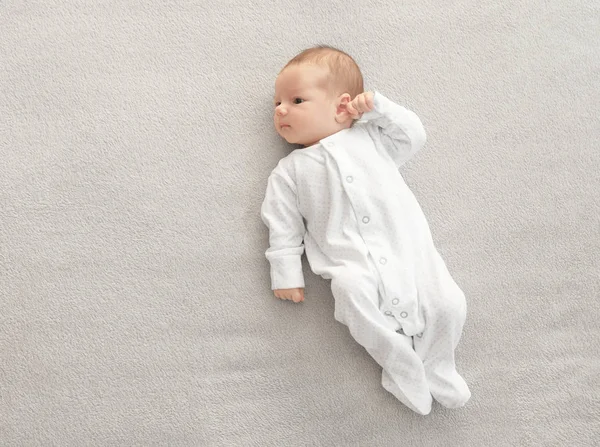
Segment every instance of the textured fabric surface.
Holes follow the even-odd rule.
[[[401,446],[596,446],[599,432],[600,345],[600,174],[600,5],[589,1],[403,1],[349,2],[185,1],[0,1],[0,445]],[[273,298],[265,255],[269,235],[259,216],[267,178],[278,161],[292,150],[272,129],[273,82],[279,69],[297,52],[320,42],[351,52],[362,68],[367,89],[384,92],[418,114],[428,134],[427,144],[401,171],[428,218],[437,247],[468,300],[468,315],[456,360],[474,395],[463,410],[447,410],[436,404],[428,417],[416,415],[380,386],[381,369],[335,318],[329,282],[310,273],[305,258],[306,292],[302,305]]]

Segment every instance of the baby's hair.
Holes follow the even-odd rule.
[[[318,65],[328,69],[329,73],[328,80],[328,91],[330,95],[336,96],[343,93],[349,93],[352,100],[359,94],[364,92],[363,78],[360,69],[354,59],[349,55],[343,51],[328,45],[319,45],[304,50],[289,61],[281,71],[291,65],[298,65],[304,63],[310,63]]]

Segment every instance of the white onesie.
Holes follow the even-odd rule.
[[[466,316],[466,302],[464,294],[452,278],[434,245],[427,221],[415,197],[405,183],[398,169],[424,145],[426,138],[423,125],[415,114],[375,91],[373,111],[367,113],[351,128],[340,131],[307,148],[296,149],[278,163],[269,177],[265,198],[261,208],[261,218],[269,230],[269,247],[265,253],[271,267],[272,290],[305,287],[301,258],[305,249],[311,271],[330,281],[335,303],[334,318],[348,327],[351,334],[382,367],[382,386],[408,407],[422,415],[431,412],[432,396],[447,408],[462,407],[470,397],[470,390],[455,368],[454,355]]]

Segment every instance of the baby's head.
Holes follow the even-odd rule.
[[[327,46],[318,46],[303,51],[288,62],[279,74],[275,82],[274,113],[274,122],[277,132],[288,142],[302,145],[306,147],[316,144],[320,140],[353,125],[354,119],[346,112],[346,104],[363,92],[363,79],[358,65],[349,55],[338,49]]]

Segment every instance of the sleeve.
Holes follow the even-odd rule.
[[[367,121],[366,125],[371,136],[380,141],[383,146],[395,163],[398,168],[409,160],[425,145],[426,135],[423,125],[417,115],[413,112],[395,103],[376,91],[374,95],[374,109],[362,115],[361,121]]]
[[[269,247],[265,253],[266,257],[270,263],[271,289],[305,288],[301,259],[304,249],[303,239],[306,232],[303,219],[298,208],[295,184],[279,165],[273,171],[269,177],[265,197],[261,207],[261,218],[269,230]]]

